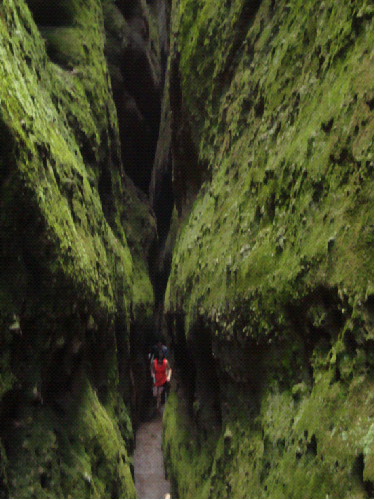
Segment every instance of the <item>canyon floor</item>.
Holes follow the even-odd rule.
[[[160,499],[165,498],[170,492],[170,485],[165,476],[161,446],[162,419],[162,415],[157,415],[151,421],[142,423],[136,434],[136,446],[134,456],[135,484],[138,498],[147,499]]]

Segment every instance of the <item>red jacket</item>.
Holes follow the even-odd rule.
[[[154,360],[155,381],[155,386],[160,386],[164,384],[167,380],[166,369],[167,371],[167,360],[163,359],[162,365],[158,363],[157,359]]]

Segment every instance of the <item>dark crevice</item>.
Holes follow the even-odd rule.
[[[111,172],[106,165],[102,165],[102,166],[98,182],[98,190],[102,205],[104,214],[109,222],[111,221],[111,217],[114,211],[113,203],[112,182],[112,177]]]
[[[374,315],[374,294],[369,294],[369,295],[365,302],[364,301],[364,306],[368,312],[369,316],[369,318],[372,322],[373,325]]]
[[[364,464],[364,457],[363,453],[360,453],[355,459],[352,470],[353,475],[357,477],[361,482],[363,478]]]
[[[72,403],[78,395],[82,383],[83,369],[85,358],[84,352],[82,348],[83,344],[79,337],[78,332],[68,340],[64,346],[51,355],[49,360],[44,363],[42,391],[43,403],[49,406],[61,416],[65,416]],[[65,328],[72,330],[75,320],[66,321]],[[36,327],[31,323],[26,328],[36,329]]]
[[[199,161],[196,146],[193,141],[191,129],[189,123],[188,114],[182,94],[180,67],[180,54],[177,54],[170,62],[170,77],[169,94],[171,110],[171,146],[174,169],[173,184],[173,189],[177,211],[180,218],[186,212],[193,202],[205,176],[209,175],[207,171],[207,165]]]
[[[157,187],[155,193],[153,205],[153,209],[156,216],[160,248],[163,245],[168,235],[170,228],[171,219],[174,206],[174,199],[172,175],[172,164],[171,151],[169,151],[167,163],[168,163],[167,169]]]
[[[0,438],[5,450],[8,459],[11,459],[12,456],[16,451],[14,444],[15,442],[15,433],[18,431],[14,424],[21,419],[23,412],[25,397],[24,391],[20,388],[15,388],[8,391],[2,396],[0,412]]]
[[[160,57],[156,63],[154,41],[149,39],[149,26],[147,17],[139,0],[121,1],[105,11],[105,27],[107,34],[107,40],[105,52],[109,65],[113,93],[118,116],[122,161],[125,172],[144,193],[148,194],[156,148],[158,139],[161,114],[161,99],[168,54],[163,44]],[[116,18],[123,15],[125,19],[124,26],[116,28]]]
[[[157,324],[161,324],[161,320],[163,313],[163,308],[164,296],[170,272],[172,259],[172,243],[167,243],[167,239],[170,229],[172,214],[174,206],[174,198],[172,180],[172,164],[171,153],[170,148],[163,168],[160,168],[156,174],[156,178],[151,196],[154,211],[157,223],[158,240],[155,244],[154,252],[150,253],[150,263],[151,277],[154,289],[155,307],[158,316],[157,320]]]
[[[135,16],[138,16],[142,14],[141,4],[140,4],[139,0],[116,0],[116,4],[125,18],[127,20]]]
[[[210,331],[205,328],[202,320],[198,318],[196,323],[190,333],[189,338],[196,368],[195,388],[194,399],[198,409],[193,412],[195,419],[200,427],[206,431],[213,427],[221,428],[222,421],[220,395],[220,387],[216,363],[212,354],[212,341]],[[202,413],[206,414],[204,420],[200,417]]]
[[[72,24],[75,14],[75,10],[72,2],[68,0],[28,0],[26,1],[34,18],[35,23],[39,26],[59,27],[68,26]]]
[[[370,111],[374,111],[374,98],[372,98],[368,100],[367,99],[366,103],[370,110]]]
[[[357,341],[355,339],[354,333],[350,331],[347,331],[344,337],[344,342],[346,350],[351,357],[355,356],[358,345]]]
[[[192,411],[196,386],[196,381],[197,371],[192,350],[188,345],[186,340],[184,322],[184,314],[177,314],[173,315],[167,315],[166,322],[167,320],[168,335],[171,340],[171,349],[174,354],[174,377],[177,382],[176,391],[182,390],[192,417]]]
[[[11,133],[6,123],[0,120],[0,178],[1,188],[8,181],[8,177],[11,170],[11,166],[14,162],[14,158],[12,154],[14,146],[14,138]]]
[[[50,483],[49,478],[46,472],[42,472],[44,473],[40,474],[40,482],[41,486],[43,489],[48,488],[49,484]]]
[[[334,119],[332,118],[327,122],[323,122],[321,125],[322,130],[326,133],[329,133],[331,131],[334,121]]]
[[[288,306],[288,313],[290,321],[294,331],[299,335],[304,347],[303,349],[304,365],[309,375],[310,383],[313,384],[313,368],[311,362],[313,351],[318,346],[326,345],[325,350],[332,345],[335,339],[345,322],[345,317],[341,311],[343,307],[338,307],[340,301],[336,288],[329,289],[324,287],[319,287],[313,293],[306,297],[298,304]],[[324,319],[319,326],[316,323],[316,316],[315,307],[320,311],[324,311]],[[350,312],[350,306],[346,302],[343,306]],[[340,378],[340,372],[336,371],[335,378]],[[356,349],[353,343],[352,349]],[[347,342],[351,343],[350,337]]]
[[[160,266],[155,270],[153,279],[154,283],[155,306],[156,311],[161,303],[162,304],[164,300],[164,296],[168,281],[170,273],[171,266],[172,260],[172,256],[170,253],[166,258],[162,259]]]
[[[363,453],[360,453],[356,458],[353,465],[352,473],[362,485],[366,492],[367,498],[374,498],[374,485],[373,481],[363,479],[363,475],[365,467],[364,458]]]
[[[310,440],[307,444],[306,449],[306,453],[315,456],[317,455],[317,442],[315,434],[313,434]]]
[[[271,465],[269,461],[266,461],[264,464],[262,469],[260,473],[260,482],[263,483],[267,478],[269,474],[271,469]]]
[[[9,491],[6,477],[5,476],[1,471],[0,473],[0,498],[10,498],[9,495]],[[1,442],[0,445],[1,447]]]
[[[255,115],[257,118],[261,118],[263,116],[265,107],[265,102],[263,96],[260,96],[255,106],[254,107]]]
[[[126,388],[124,387],[124,383],[128,378],[128,369],[129,369],[127,361],[128,359],[128,354],[127,333],[128,335],[126,318],[125,314],[118,314],[116,318],[115,330],[116,340],[116,344],[117,360],[119,375],[120,387],[120,391],[126,400]],[[91,332],[95,335],[95,329]]]
[[[261,0],[256,0],[244,3],[241,14],[239,16],[237,23],[233,28],[233,32],[235,35],[232,46],[226,57],[226,63],[218,76],[218,80],[222,82],[223,87],[229,84],[233,77],[237,66],[238,54],[254,19],[262,2]]]

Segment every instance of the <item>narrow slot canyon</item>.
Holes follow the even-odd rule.
[[[109,66],[115,105],[117,111],[123,168],[138,190],[138,196],[150,206],[156,225],[156,234],[148,250],[147,265],[154,293],[153,316],[147,323],[134,321],[130,328],[130,375],[132,382],[132,423],[135,441],[134,456],[134,481],[138,498],[170,498],[170,485],[165,476],[161,443],[162,429],[162,416],[155,408],[150,371],[150,354],[152,346],[162,337],[161,329],[164,294],[169,275],[169,269],[162,252],[168,235],[174,204],[169,129],[159,134],[161,123],[162,102],[168,58],[168,31],[165,0],[151,3],[151,15],[157,18],[157,37],[151,38],[149,25],[154,19],[145,18],[142,3],[136,2],[132,5],[126,2],[119,3],[117,14],[122,13],[126,22],[126,27],[131,29],[130,42],[120,48],[112,49],[121,35],[130,37],[125,29],[115,33],[113,27],[113,16],[107,19],[107,31],[112,35],[107,40],[107,59],[117,66]]]
[[[0,4],[0,384],[0,498],[374,498],[373,329],[373,4],[367,0],[308,0],[302,3],[270,0],[3,0]],[[169,393],[159,408],[154,392],[153,376]]]

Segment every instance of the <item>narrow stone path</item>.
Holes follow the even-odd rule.
[[[138,499],[160,499],[169,498],[170,488],[169,482],[165,480],[165,476],[161,446],[162,416],[158,415],[152,421],[141,424],[136,434],[136,443],[134,455],[134,465],[135,483]]]

